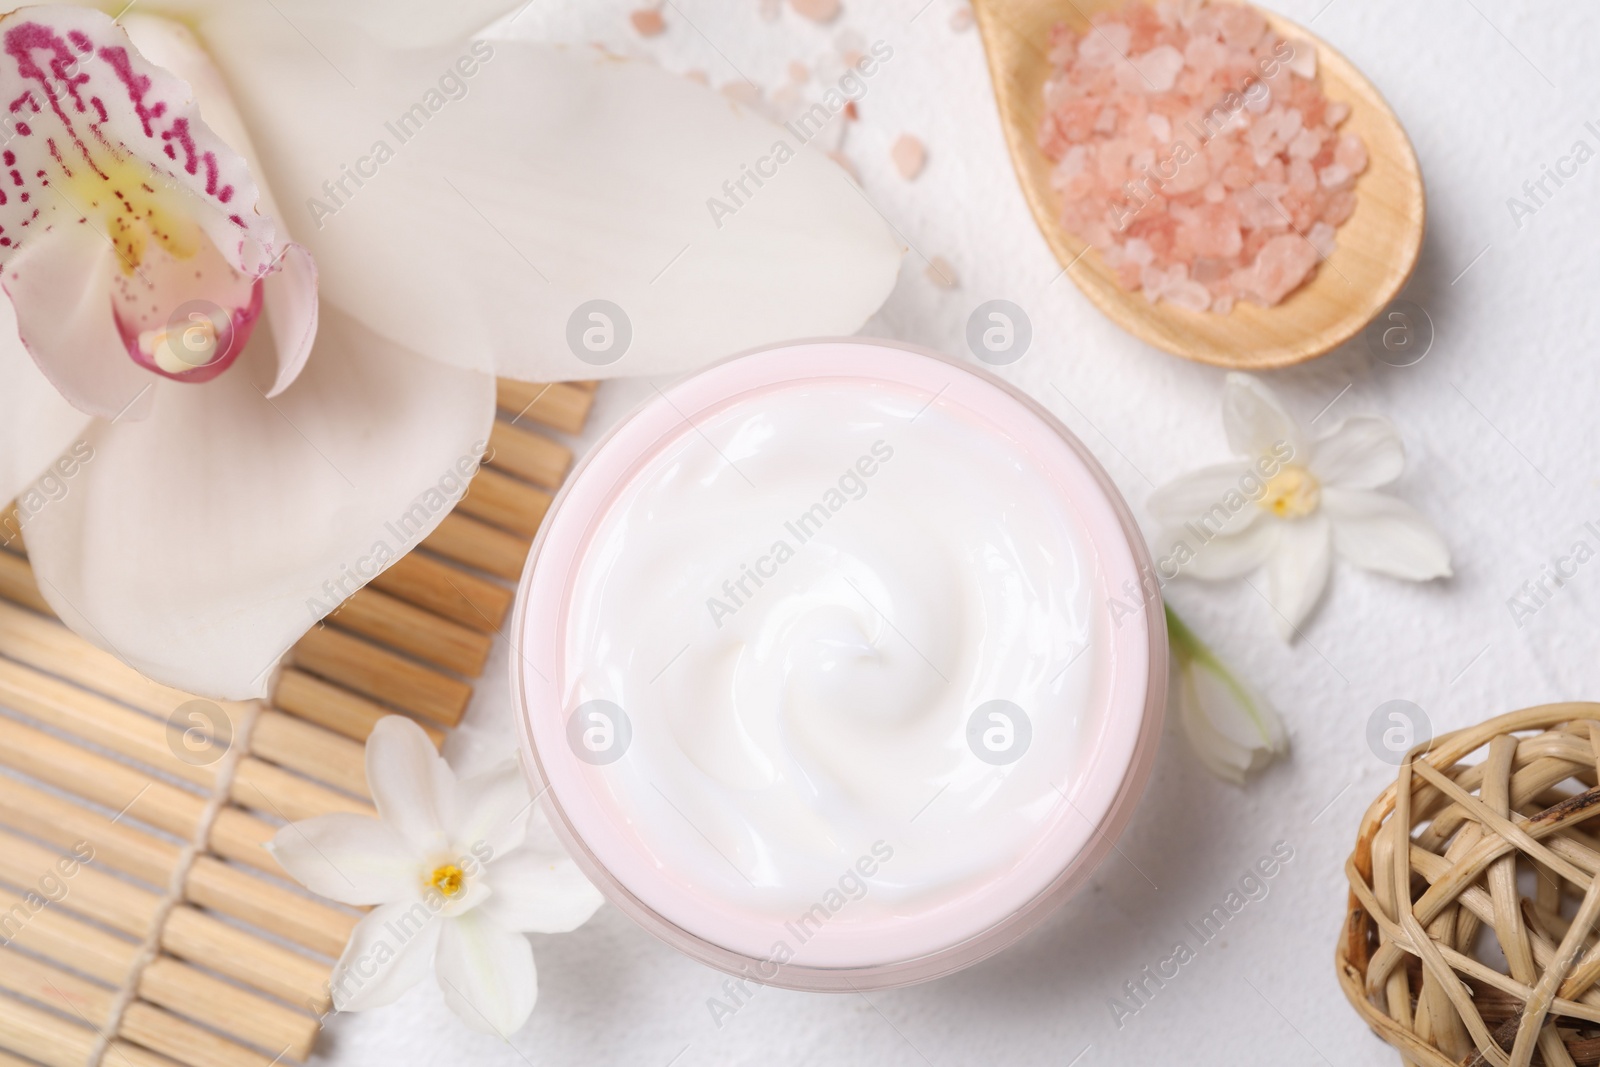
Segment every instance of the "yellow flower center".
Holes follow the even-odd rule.
[[[1292,519],[1304,517],[1314,512],[1320,504],[1321,487],[1318,479],[1303,466],[1289,465],[1280,470],[1266,485],[1264,494],[1257,505],[1281,518]]]
[[[79,165],[59,186],[71,209],[98,221],[95,227],[115,245],[123,275],[131,275],[144,263],[151,243],[159,247],[174,259],[189,259],[198,252],[204,236],[182,194],[155,175],[151,167],[133,157],[111,152],[98,152],[93,169]]]
[[[429,887],[435,889],[447,898],[453,898],[461,892],[464,886],[464,875],[461,869],[453,864],[446,864],[435,869],[429,879],[428,883]]]

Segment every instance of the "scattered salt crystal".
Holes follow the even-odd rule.
[[[734,101],[754,107],[762,103],[764,95],[762,89],[747,81],[741,80],[727,83],[720,87],[720,91],[726,96]]]
[[[658,35],[664,32],[666,28],[665,22],[659,10],[654,8],[642,8],[632,12],[629,17],[633,28],[642,36],[649,37]]]
[[[959,280],[954,268],[943,256],[933,255],[924,274],[938,288],[948,290],[959,288]]]
[[[782,0],[761,0],[759,9],[762,19],[766,21],[776,21],[781,15]]]
[[[685,72],[684,77],[701,85],[709,85],[709,77],[706,71],[699,69],[692,69]]]
[[[791,61],[788,68],[789,79],[793,84],[798,85],[804,84],[809,79],[809,70],[804,64],[798,61]]]
[[[819,23],[826,23],[831,21],[840,13],[840,0],[790,0],[790,4],[797,14]]]
[[[891,149],[891,158],[902,178],[912,180],[918,176],[925,165],[926,151],[921,141],[908,134],[902,134],[894,143]]]
[[[952,14],[949,23],[952,30],[958,33],[965,32],[971,28],[974,21],[972,9],[966,6],[958,7]]]

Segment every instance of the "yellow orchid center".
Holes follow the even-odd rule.
[[[437,891],[448,899],[458,896],[464,888],[465,876],[461,868],[453,864],[446,864],[438,867],[433,871],[428,881],[428,886]]]
[[[1267,482],[1264,494],[1257,505],[1280,518],[1289,519],[1302,518],[1316,511],[1320,503],[1321,488],[1319,480],[1306,468],[1295,465],[1287,465]]]
[[[76,167],[61,183],[67,203],[97,223],[96,227],[114,243],[123,275],[133,275],[145,261],[149,247],[153,244],[175,260],[192,259],[206,239],[182,193],[154,173],[150,164],[129,155],[101,151],[92,155],[92,165]]]

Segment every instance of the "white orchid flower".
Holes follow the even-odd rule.
[[[1451,575],[1448,547],[1432,525],[1413,508],[1392,496],[1373,491],[1396,480],[1404,469],[1404,447],[1391,422],[1378,416],[1358,416],[1346,420],[1326,436],[1315,439],[1284,408],[1266,384],[1244,373],[1229,373],[1224,387],[1223,420],[1230,448],[1240,459],[1191,472],[1156,490],[1147,503],[1152,514],[1166,526],[1157,546],[1157,565],[1165,577],[1180,575],[1210,580],[1236,579],[1265,566],[1269,598],[1282,636],[1293,636],[1324,592],[1334,554],[1361,568],[1403,579],[1422,581]]]
[[[1275,709],[1241,680],[1167,606],[1166,611],[1169,638],[1177,670],[1177,684],[1172,690],[1180,722],[1193,748],[1205,766],[1218,776],[1243,786],[1247,778],[1287,751],[1288,743],[1283,725]]]
[[[117,20],[86,6],[23,7],[0,20],[0,281],[9,299],[0,300],[0,506],[16,497],[42,594],[72,628],[152,677],[189,691],[226,699],[264,695],[273,665],[329,604],[328,583],[370,578],[432,529],[449,509],[431,505],[398,543],[389,524],[478,460],[493,420],[494,374],[536,381],[675,372],[766,341],[855,331],[893,288],[901,250],[890,229],[831,162],[725,97],[648,65],[477,33],[518,6],[512,1],[145,0]],[[610,300],[627,318],[622,358],[598,367],[568,344],[569,321],[591,300]],[[733,218],[715,218],[705,204],[731,181],[746,193]],[[745,172],[787,137],[789,153],[757,184]]]
[[[351,905],[376,905],[358,924],[329,981],[335,1009],[358,1012],[391,1004],[421,980],[432,966],[448,1006],[471,1028],[506,1038],[525,1023],[536,1003],[536,974],[532,946],[523,932],[569,932],[588,920],[604,901],[562,850],[541,810],[530,800],[525,779],[515,761],[459,781],[414,721],[393,715],[378,721],[366,745],[366,770],[379,818],[344,813],[327,815],[283,826],[267,846],[285,870],[314,893]]]

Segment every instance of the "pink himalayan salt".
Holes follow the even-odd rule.
[[[891,159],[902,178],[909,181],[915,179],[924,167],[926,159],[926,150],[921,141],[909,134],[902,134],[894,143],[891,149]]]
[[[959,287],[959,280],[954,268],[944,256],[934,255],[929,262],[925,274],[932,283],[939,288],[947,290],[952,290]]]
[[[832,21],[839,13],[841,5],[839,0],[790,0],[791,7],[799,14],[818,23],[826,23]]]
[[[633,11],[629,17],[635,31],[642,36],[649,37],[660,35],[666,28],[665,22],[659,10],[652,8],[644,8]]]
[[[1038,136],[1041,149],[1054,165],[1050,182],[1061,203],[1063,226],[1097,247],[1123,287],[1188,308],[1226,314],[1240,298],[1271,307],[1304,282],[1334,247],[1334,231],[1355,209],[1354,181],[1369,162],[1360,137],[1336,129],[1349,116],[1349,105],[1325,98],[1315,78],[1315,53],[1307,42],[1288,42],[1270,30],[1258,11],[1236,3],[1195,1],[1151,5],[1137,1],[1097,16],[1086,34],[1058,25],[1047,42],[1053,73],[1044,86],[1046,113]]]

